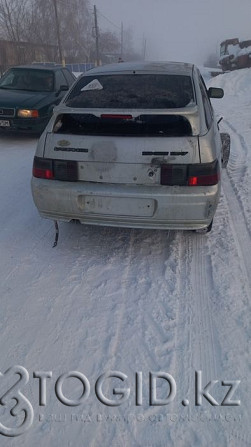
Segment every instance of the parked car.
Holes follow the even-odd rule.
[[[48,67],[33,64],[35,65],[18,66],[11,68],[0,78],[0,129],[4,129],[10,131],[22,131],[40,133],[44,130],[53,112],[53,107],[61,101],[66,92],[75,80],[75,76],[66,68],[62,67]]]
[[[207,89],[198,68],[191,64],[181,63],[136,62],[112,64],[90,70],[79,78],[59,106],[54,110],[54,114],[38,143],[33,167],[32,188],[34,202],[42,217],[69,222],[77,220],[83,224],[91,224],[139,228],[195,230],[210,231],[220,194],[222,159],[222,142],[210,98],[221,98],[224,94],[222,89],[216,88]]]

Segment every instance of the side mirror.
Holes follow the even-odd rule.
[[[210,87],[207,92],[208,92],[209,99],[210,98],[222,98],[224,96],[224,92],[222,88],[220,88]]]
[[[60,86],[57,92],[56,91],[56,96],[59,96],[61,92],[64,92],[69,90],[69,87],[66,85],[60,85]]]

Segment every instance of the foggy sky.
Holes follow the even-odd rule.
[[[251,39],[251,0],[94,0],[94,3],[103,15],[119,27],[123,21],[123,26],[132,30],[135,43],[134,47],[138,52],[143,53],[143,38],[146,38],[146,60],[171,60],[191,62],[202,65],[209,54],[218,52],[220,42],[228,38],[238,37],[242,40]],[[99,15],[99,25],[102,30],[107,29],[119,33],[119,31]]]

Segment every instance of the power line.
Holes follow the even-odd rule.
[[[111,24],[115,27],[120,30],[122,28],[114,23],[104,15],[102,14],[98,8],[97,9],[97,10],[99,14],[100,15],[105,19]]]

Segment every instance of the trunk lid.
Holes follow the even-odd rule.
[[[72,160],[78,162],[78,177],[80,181],[111,183],[148,184],[159,184],[162,164],[192,164],[200,162],[198,137],[199,129],[199,124],[197,107],[173,110],[168,113],[159,112],[120,110],[121,111],[106,110],[105,115],[99,112],[69,113],[61,113],[55,121],[54,132],[47,132],[44,154],[45,158],[61,160]]]

